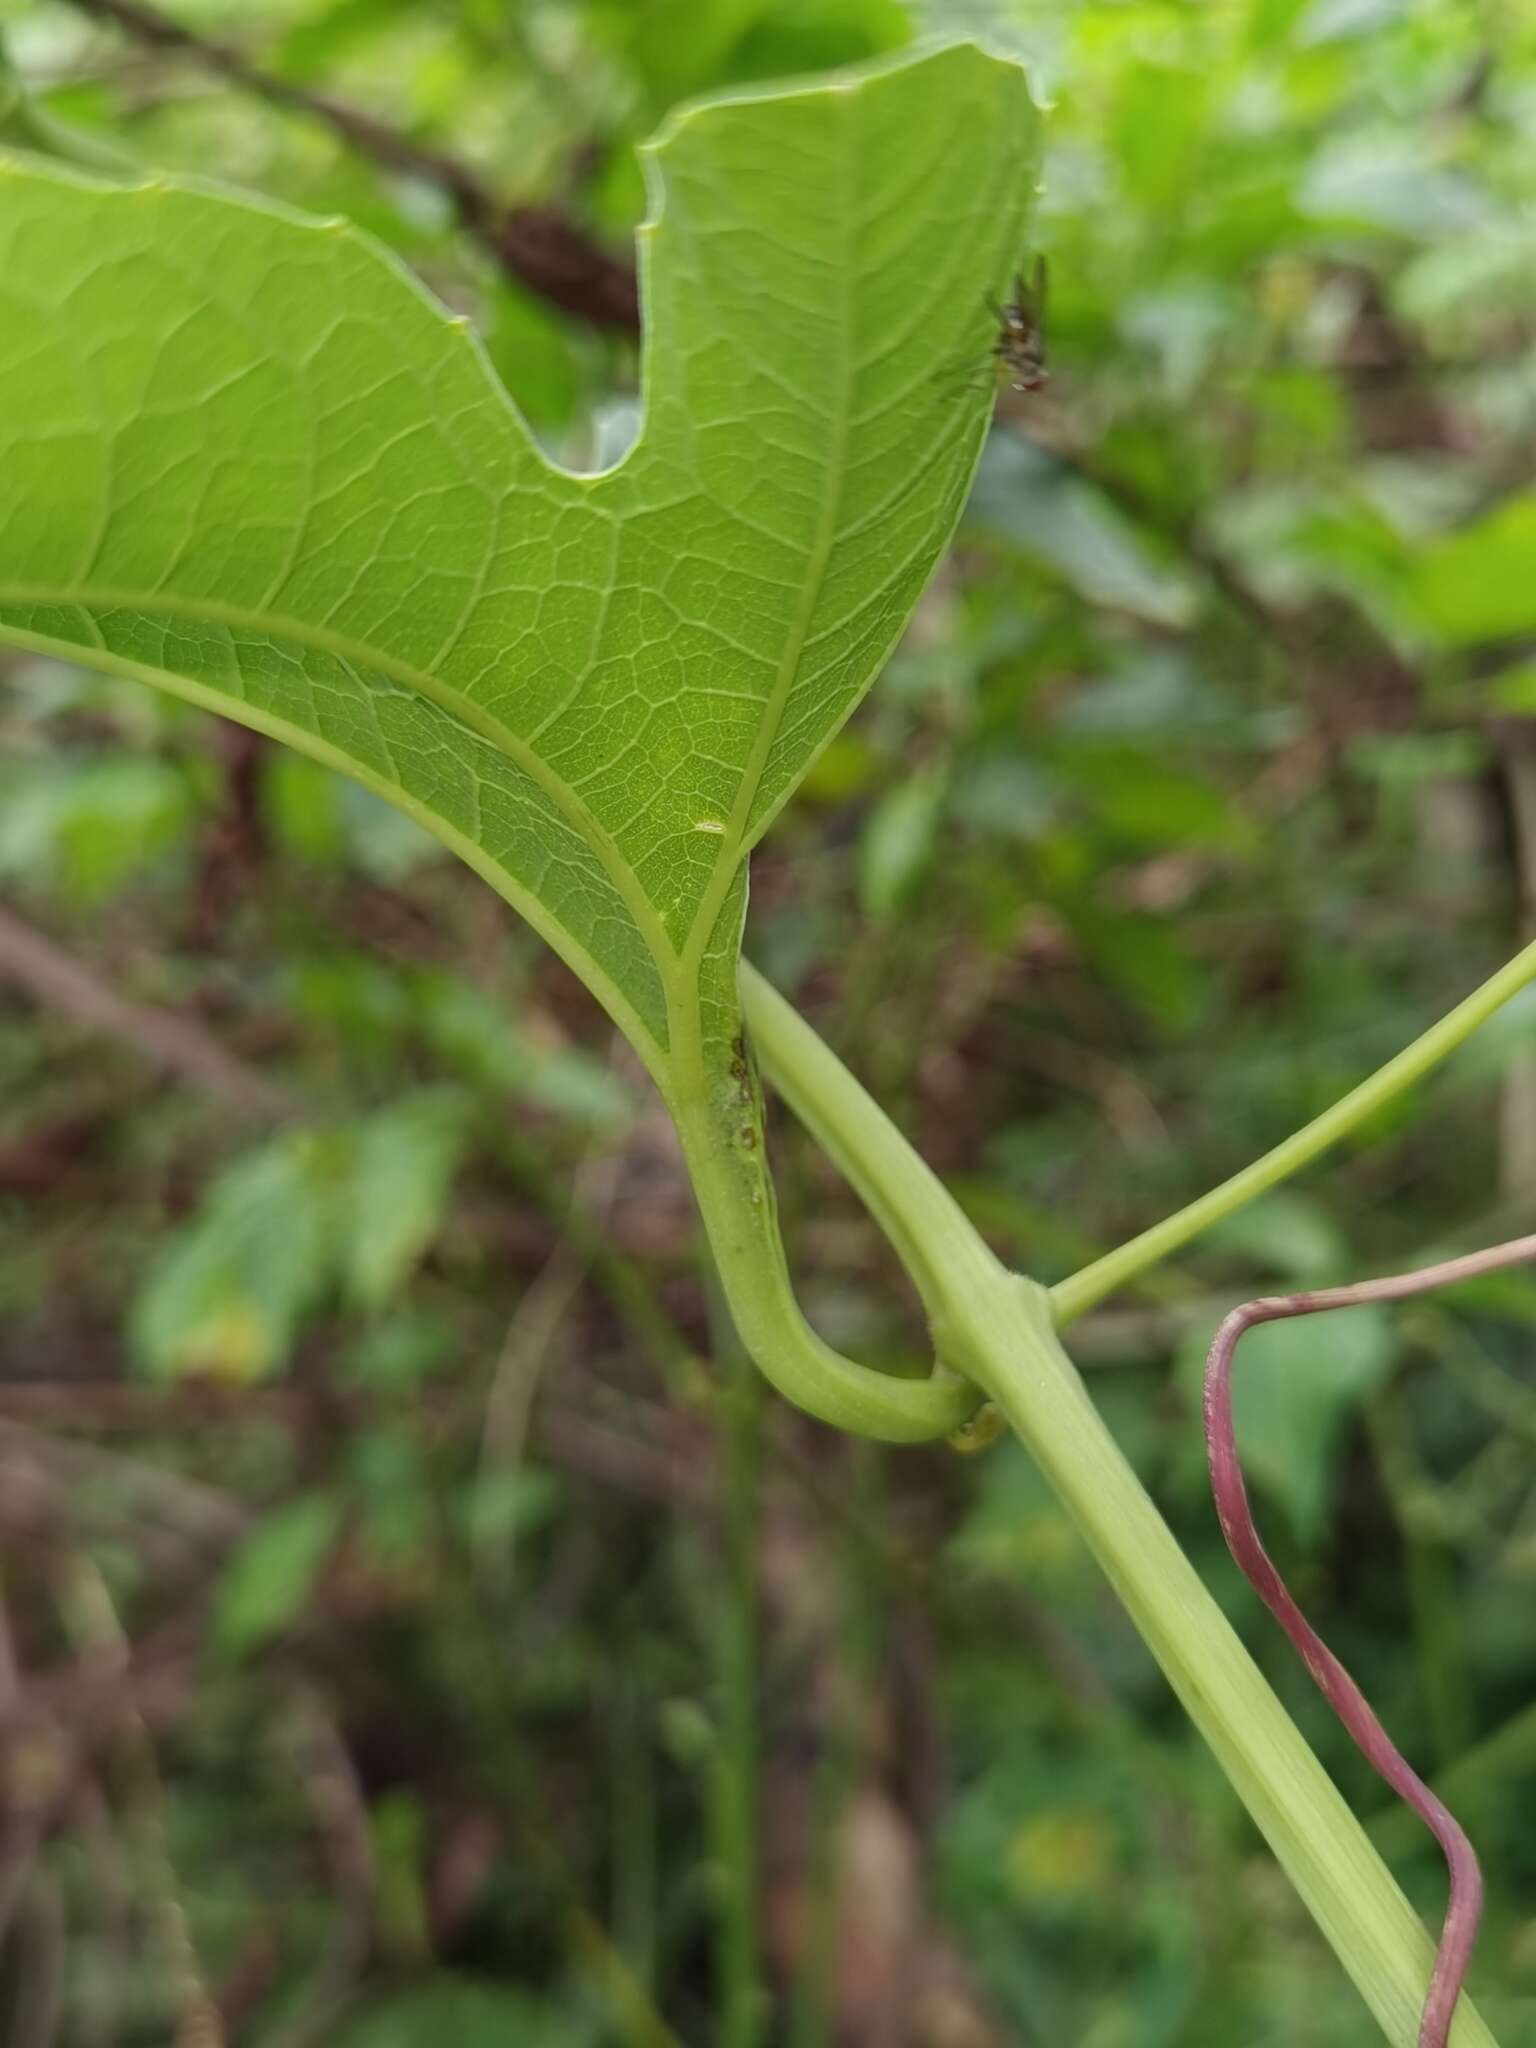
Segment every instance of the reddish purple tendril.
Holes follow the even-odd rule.
[[[1482,1906],[1482,1878],[1473,1846],[1451,1813],[1415,1773],[1389,1737],[1352,1678],[1306,1620],[1267,1553],[1255,1525],[1235,1439],[1232,1406],[1232,1370],[1237,1345],[1246,1331],[1261,1323],[1364,1304],[1397,1301],[1536,1258],[1536,1235],[1410,1273],[1329,1289],[1258,1299],[1236,1309],[1223,1320],[1208,1355],[1204,1401],[1205,1432],[1213,1495],[1226,1542],[1239,1567],[1282,1626],[1353,1741],[1380,1776],[1426,1823],[1444,1852],[1449,1872],[1448,1905],[1420,2024],[1417,2048],[1445,2048],[1477,1935]]]

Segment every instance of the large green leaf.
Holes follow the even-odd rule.
[[[475,866],[580,971],[663,1080],[679,1033],[719,1048],[732,1032],[746,854],[887,656],[959,515],[984,431],[988,298],[1017,264],[1035,177],[1036,119],[1020,69],[963,44],[894,67],[684,111],[648,153],[654,217],[642,232],[645,428],[627,460],[599,476],[574,476],[549,464],[496,381],[474,336],[350,227],[166,182],[114,188],[26,160],[0,161],[0,638],[141,678],[284,739],[385,793]]]

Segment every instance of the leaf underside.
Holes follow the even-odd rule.
[[[539,928],[598,994],[660,1078],[678,1029],[730,1036],[747,852],[886,659],[957,520],[984,432],[987,398],[964,388],[991,339],[986,299],[1017,263],[1034,184],[1036,119],[1020,69],[963,44],[874,74],[707,106],[679,115],[649,153],[653,219],[642,231],[645,427],[626,460],[597,477],[562,472],[539,451],[473,337],[373,243],[349,227],[182,185],[105,186],[22,158],[0,160],[0,639],[148,681],[270,733],[359,778],[429,825]]]

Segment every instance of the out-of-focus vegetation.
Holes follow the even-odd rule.
[[[690,1198],[665,1120],[590,1001],[534,939],[406,822],[320,770],[132,687],[12,659],[0,679],[0,1715],[6,1737],[0,1903],[4,2039],[24,2043],[704,2043],[717,2039],[734,1797],[761,1770],[764,2042],[879,2048],[1357,2043],[1370,2027],[1022,1454],[877,1453],[741,1394],[702,1274]],[[1204,1189],[1359,1079],[1515,948],[1536,900],[1536,19],[1517,6],[1349,0],[903,8],[895,0],[177,1],[184,43],[138,6],[1,4],[0,135],[22,147],[204,174],[362,222],[477,322],[508,385],[556,454],[586,464],[628,437],[637,396],[619,258],[643,204],[633,148],[681,96],[895,49],[928,28],[979,33],[1023,55],[1051,109],[1043,208],[1053,380],[1043,395],[1006,394],[961,542],[886,676],[757,857],[749,949],[889,1105],[1017,1264],[1049,1280]],[[1240,1406],[1261,1508],[1281,1562],[1418,1764],[1448,1787],[1484,1854],[1493,1906],[1478,1988],[1502,2040],[1536,2040],[1536,1550],[1536,1284],[1518,1277],[1455,1301],[1255,1337]],[[1351,1277],[1536,1227],[1536,1005],[1518,1001],[1455,1067],[1357,1147],[1073,1332],[1119,1438],[1357,1805],[1382,1796],[1235,1581],[1206,1501],[1192,1384],[1217,1315],[1244,1293]],[[796,1271],[826,1334],[873,1360],[923,1356],[921,1325],[870,1224],[782,1119],[775,1148]],[[1388,1812],[1379,1839],[1430,1913],[1442,1883],[1428,1843]]]

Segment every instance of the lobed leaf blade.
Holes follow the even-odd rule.
[[[654,216],[642,233],[645,421],[620,465],[592,477],[563,472],[542,455],[471,334],[363,235],[259,203],[165,182],[124,188],[10,158],[0,169],[0,638],[142,678],[284,739],[388,795],[479,869],[581,973],[660,1075],[677,1025],[722,1045],[731,1034],[746,855],[889,653],[957,520],[984,434],[985,402],[961,388],[989,338],[986,298],[1017,262],[1034,181],[1034,112],[1019,68],[960,45],[872,73],[710,104],[677,115],[647,156]]]

